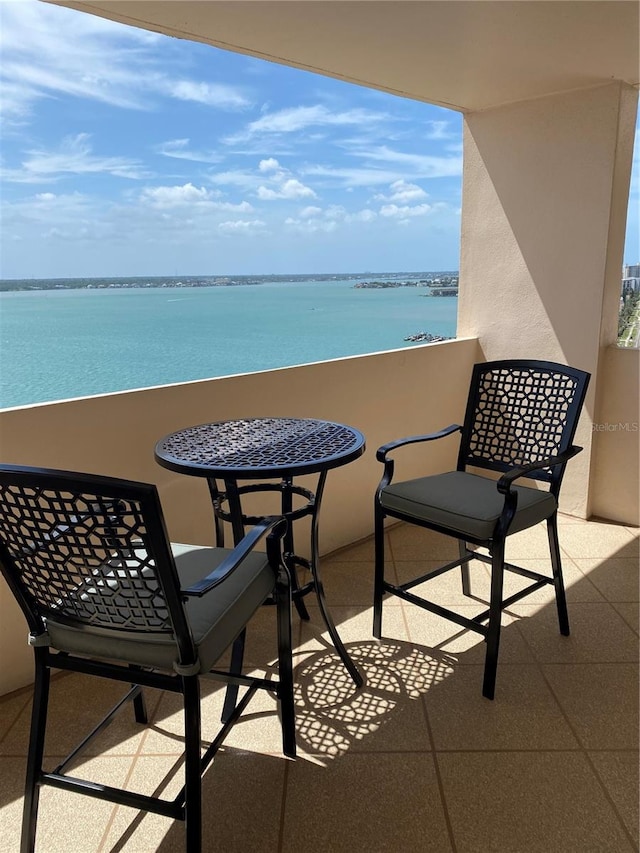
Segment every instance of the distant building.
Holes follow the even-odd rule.
[[[636,292],[640,291],[640,276],[633,277],[627,277],[623,278],[622,282],[622,286],[621,290],[623,295],[628,293],[632,291]],[[636,267],[630,267],[630,269],[638,269],[637,265]]]
[[[621,299],[621,303],[624,303],[625,298],[631,293],[638,293],[640,290],[640,263],[636,264],[630,265],[624,265],[622,269],[621,292],[620,290]]]
[[[623,280],[632,279],[640,279],[640,263],[633,265],[625,265],[623,268]]]

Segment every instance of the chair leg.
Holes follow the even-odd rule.
[[[492,551],[491,587],[490,598],[490,612],[486,642],[487,646],[486,651],[483,687],[482,695],[491,700],[494,699],[501,626],[502,602],[504,567],[504,540],[493,544]]]
[[[133,699],[134,715],[136,722],[143,724],[148,724],[148,717],[145,697],[140,687],[138,692]],[[130,666],[130,668],[134,674],[139,667]],[[133,679],[131,686],[135,687],[137,682]]]
[[[471,594],[470,576],[469,567],[469,562],[467,561],[461,565],[461,571],[462,591],[465,596],[470,596]],[[458,540],[459,550],[459,556],[461,560],[468,556],[468,552],[465,540]]]
[[[201,853],[202,844],[201,743],[201,719],[200,686],[198,676],[187,676],[182,679],[184,707],[185,747],[185,812],[186,834],[186,853]]]
[[[557,525],[557,515],[554,513],[547,521],[547,529],[553,575],[560,632],[564,636],[570,636],[570,629],[561,562]]]
[[[385,554],[384,531],[384,514],[376,497],[374,513],[375,525],[374,537],[375,559],[374,582],[373,619],[373,636],[380,639],[382,631],[382,609],[384,590],[384,568]]]
[[[281,715],[283,746],[283,751],[286,756],[294,758],[296,754],[295,716],[294,703],[293,667],[292,663],[291,588],[290,578],[285,568],[280,570],[275,590],[277,610],[278,657],[279,680],[278,694]]]
[[[50,682],[50,671],[46,661],[46,649],[35,648],[35,677],[29,746],[28,753],[20,853],[33,853],[35,845],[36,828],[40,789],[39,780],[42,771]]]
[[[143,724],[148,724],[148,718],[145,697],[141,691],[133,700],[134,708],[134,714],[136,722]]]
[[[242,673],[246,635],[246,628],[244,628],[233,643],[231,654],[231,659],[229,673],[238,675]],[[238,691],[238,685],[234,684],[229,684],[226,691],[221,720],[224,724],[229,720],[236,706]]]

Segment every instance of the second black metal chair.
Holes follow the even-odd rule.
[[[558,364],[532,360],[514,360],[479,363],[474,368],[463,426],[455,424],[433,434],[408,437],[379,447],[376,458],[386,466],[375,496],[375,549],[374,636],[381,637],[383,595],[392,594],[483,635],[486,644],[483,696],[494,699],[502,610],[548,583],[554,586],[561,634],[570,634],[557,531],[558,498],[567,461],[583,449],[572,444],[590,376],[585,372]],[[384,519],[389,517],[421,526],[458,539],[460,558],[402,584],[392,583],[385,574]],[[470,619],[410,591],[450,569],[461,568],[463,594],[470,595],[469,561],[476,559],[491,564],[490,608]],[[389,454],[406,445],[439,439],[457,432],[461,433],[456,471],[393,483],[394,461]],[[508,536],[546,520],[552,571],[551,577],[505,562],[505,542]],[[503,578],[505,569],[523,576],[532,582],[507,598],[503,598]],[[514,483],[521,478],[529,478],[547,484],[547,490]],[[502,473],[498,481],[473,473],[473,469]],[[469,544],[488,548],[488,555],[469,548]]]
[[[279,701],[285,755],[296,755],[291,640],[291,594],[289,577],[281,562],[281,541],[287,522],[281,517],[264,518],[232,549],[169,544],[157,490],[153,485],[83,474],[0,465],[0,568],[26,618],[35,655],[35,682],[20,853],[33,853],[40,786],[48,785],[186,821],[186,846],[188,853],[201,851],[201,777],[232,725],[236,722],[257,689],[274,691]],[[185,784],[173,801],[101,785],[69,775],[67,768],[128,700],[133,701],[136,721],[147,722],[142,687],[156,688],[183,695]],[[123,699],[71,754],[49,773],[42,768],[51,669],[59,669],[126,682],[130,688]],[[248,677],[211,669],[261,606],[273,594],[276,602],[278,637],[278,679]],[[206,676],[249,688],[229,719],[201,757],[200,680]],[[267,554],[254,548],[266,536]],[[69,708],[69,725],[73,725],[73,708]]]

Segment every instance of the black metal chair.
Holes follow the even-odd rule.
[[[157,489],[152,485],[77,473],[0,465],[0,568],[25,615],[35,656],[35,679],[22,832],[21,853],[34,851],[39,788],[48,785],[186,821],[187,853],[201,850],[201,777],[228,732],[258,689],[274,690],[279,700],[285,755],[296,756],[291,643],[291,594],[289,577],[281,562],[281,540],[287,525],[282,517],[267,517],[254,526],[234,549],[169,544]],[[147,722],[142,686],[183,694],[185,785],[173,801],[92,783],[67,774],[66,768],[129,700],[133,701],[136,721]],[[130,690],[97,727],[50,773],[42,769],[51,668],[77,672],[127,682]],[[279,679],[254,678],[211,669],[268,597],[275,596],[277,616]],[[201,757],[200,680],[204,675],[249,688],[230,717]],[[267,553],[255,551],[256,544],[266,536]]]
[[[558,364],[529,360],[482,362],[474,366],[463,426],[455,424],[433,434],[408,437],[379,447],[376,458],[386,466],[375,496],[375,541],[374,636],[381,637],[383,596],[390,593],[482,635],[486,643],[483,696],[494,699],[502,610],[548,583],[554,586],[561,634],[570,635],[558,540],[557,521],[558,497],[567,461],[583,449],[572,445],[590,374]],[[400,519],[458,539],[460,558],[400,585],[385,579],[384,518]],[[463,594],[471,596],[469,562],[475,558],[491,565],[490,607],[471,619],[410,592],[413,588],[449,570],[461,567]],[[442,438],[461,431],[456,471],[393,483],[394,461],[388,454],[404,446]],[[552,578],[505,562],[505,541],[508,536],[546,520],[552,568]],[[505,569],[523,576],[532,582],[509,598],[503,598],[503,577]],[[521,476],[548,484],[548,490],[514,484]],[[502,473],[498,480],[466,470],[470,468]],[[469,544],[488,548],[488,554],[468,548]]]

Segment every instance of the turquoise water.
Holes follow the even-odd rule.
[[[424,288],[354,289],[352,281],[268,283],[253,286],[90,290],[86,289],[0,293],[0,408],[261,370],[408,346],[403,338],[420,331],[448,337],[455,337],[457,297],[424,297]]]

